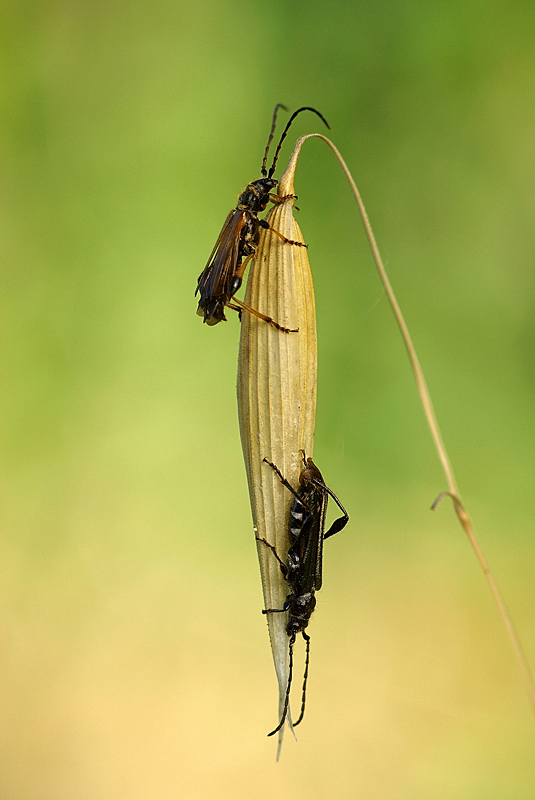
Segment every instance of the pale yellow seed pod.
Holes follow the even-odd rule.
[[[317,385],[317,342],[314,293],[307,249],[284,242],[270,230],[264,230],[249,276],[245,298],[248,305],[273,319],[281,325],[299,332],[282,332],[247,312],[243,312],[238,367],[238,406],[241,437],[249,488],[255,534],[271,543],[284,562],[289,546],[288,524],[290,508],[294,498],[263,458],[272,461],[296,490],[302,465],[302,449],[308,457],[313,455]],[[279,196],[289,198],[271,208],[266,219],[270,226],[288,239],[304,242],[299,226],[293,217],[293,181],[296,159],[292,159],[279,184]],[[288,638],[286,631],[287,614],[266,614],[279,689],[279,714],[282,714],[288,679]],[[277,559],[265,544],[257,542],[265,607],[279,609],[283,606],[288,590]],[[279,751],[284,731],[284,725],[279,734]],[[291,716],[288,711],[288,722],[291,727]]]

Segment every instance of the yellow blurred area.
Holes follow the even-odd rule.
[[[313,105],[324,113],[364,197],[391,278],[413,334],[463,495],[531,663],[535,665],[534,418],[535,8],[526,2],[360,3],[289,0],[230,2],[35,3],[3,2],[4,41],[0,55],[1,240],[0,531],[0,797],[4,800],[189,800],[251,798],[406,800],[532,800],[535,783],[534,724],[521,680],[483,576],[446,501],[432,514],[428,508],[445,485],[426,429],[402,345],[376,275],[343,177],[321,141],[306,142],[297,172],[299,222],[307,241],[318,296],[319,398],[315,461],[351,516],[348,527],[326,543],[324,583],[311,626],[311,664],[306,715],[295,742],[287,732],[279,764],[267,733],[277,722],[277,691],[267,636],[236,416],[235,379],[239,323],[235,315],[211,330],[197,317],[193,291],[226,215],[245,183],[258,177],[273,106]],[[305,113],[291,131],[280,167],[298,135],[320,129]]]

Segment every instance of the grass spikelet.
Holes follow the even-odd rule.
[[[300,449],[313,456],[317,384],[317,344],[314,294],[307,249],[284,242],[270,230],[263,230],[244,299],[247,304],[271,317],[283,326],[299,332],[284,333],[248,313],[243,312],[238,365],[238,406],[240,430],[250,495],[255,534],[269,541],[284,559],[288,549],[288,518],[292,497],[270,467],[262,461],[266,458],[275,463],[293,486],[297,486],[301,465]],[[271,227],[293,241],[304,242],[302,234],[293,216],[293,184],[294,164],[291,170],[287,170],[279,184],[281,201],[270,210],[266,219]],[[265,545],[257,542],[265,608],[282,608],[288,588],[276,559]],[[281,714],[288,680],[288,638],[285,630],[287,614],[266,614],[279,689],[279,705]],[[284,731],[284,726],[279,733],[279,753]],[[287,720],[291,728],[291,714]]]

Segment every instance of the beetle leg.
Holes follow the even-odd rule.
[[[269,193],[269,198],[271,202],[275,204],[280,204],[292,200],[298,199],[298,196],[291,194],[282,196],[276,195],[272,193]]]
[[[234,275],[233,280],[236,278],[242,279],[246,268],[249,262],[253,256],[252,252],[245,258],[243,262],[240,266],[236,271]]]
[[[278,231],[270,226],[265,220],[259,220],[260,226],[265,229],[269,230],[280,238],[284,243],[297,246],[308,248],[307,244],[289,239],[282,234]]]
[[[229,303],[227,303],[226,308],[230,308],[237,311],[240,310],[236,307],[237,305],[241,309],[245,310],[258,318],[266,322],[276,329],[286,333],[298,332],[300,329],[291,329],[284,327],[278,323],[272,318],[266,315],[265,315],[249,306],[242,301],[234,297],[233,301],[236,305]]]
[[[304,500],[294,489],[291,485],[284,477],[278,467],[266,458],[263,458],[263,461],[269,465],[277,474],[281,482],[294,496],[299,503],[310,512],[310,510]],[[299,451],[304,454],[303,450]]]
[[[277,559],[281,567],[281,570],[285,576],[288,568],[287,567],[277,553],[275,547],[271,544],[265,539],[260,537],[256,537],[256,540],[264,543],[273,553]],[[275,609],[269,609],[266,611],[272,611]],[[286,610],[285,608],[281,610]],[[267,612],[262,612],[265,613]]]

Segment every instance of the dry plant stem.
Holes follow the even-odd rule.
[[[276,320],[279,324],[299,332],[283,333],[249,313],[243,312],[238,365],[238,407],[240,430],[256,536],[267,539],[284,561],[289,546],[288,521],[292,497],[271,468],[263,462],[264,457],[276,464],[291,485],[297,487],[301,464],[300,448],[312,457],[316,409],[317,353],[314,293],[306,248],[286,243],[270,230],[263,230],[244,299],[247,304]],[[271,613],[266,615],[279,689],[279,719],[283,708],[288,679],[288,637],[286,632],[287,614]],[[282,609],[288,591],[278,561],[265,543],[257,542],[264,597],[264,608]],[[288,239],[303,242],[303,237],[293,217],[293,171],[285,174],[278,185],[282,200],[272,208],[266,218],[270,226]],[[284,726],[279,732],[279,753],[284,731]],[[288,712],[287,721],[291,728],[291,716]]]
[[[535,714],[535,687],[532,676],[510,616],[502,596],[475,534],[471,521],[461,501],[450,461],[442,439],[424,376],[402,313],[385,270],[361,196],[345,162],[335,145],[323,134],[308,134],[297,141],[288,169],[297,159],[302,145],[308,138],[315,137],[322,139],[333,151],[348,180],[359,210],[376,265],[400,330],[409,358],[424,411],[448,485],[447,495],[451,497],[455,511],[481,566],[490,588],[504,624],[522,675],[532,709]]]

